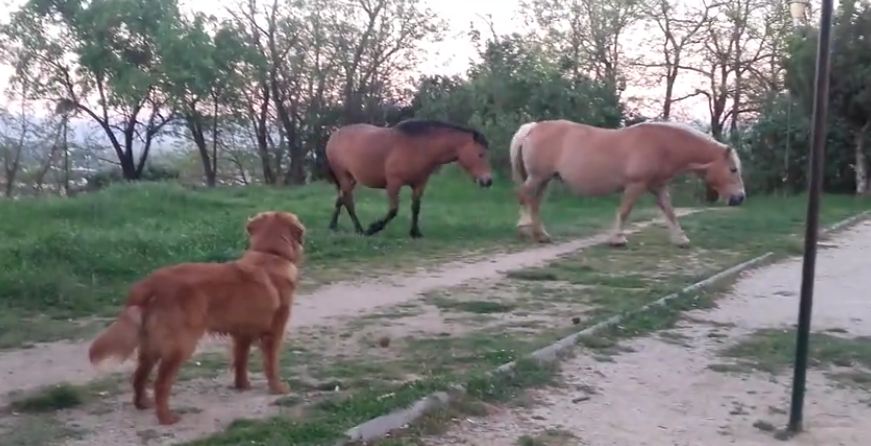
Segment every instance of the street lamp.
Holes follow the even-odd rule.
[[[822,0],[817,52],[812,116],[810,161],[807,210],[804,252],[797,333],[792,395],[788,431],[794,434],[802,431],[802,425],[808,355],[808,343],[810,331],[819,219],[819,204],[822,187],[825,147],[830,69],[830,49],[833,6],[833,0]]]

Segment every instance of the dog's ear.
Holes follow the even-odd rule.
[[[296,219],[290,226],[291,234],[295,242],[299,245],[303,245],[305,232],[306,229],[303,224]]]
[[[266,212],[262,212],[255,215],[249,219],[246,225],[246,230],[249,236],[254,234],[262,227],[265,222],[266,218],[272,214]]]

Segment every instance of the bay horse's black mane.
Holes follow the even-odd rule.
[[[459,125],[436,120],[418,119],[407,119],[395,124],[393,128],[409,136],[416,136],[425,135],[432,131],[442,129],[448,129],[471,134],[475,142],[486,148],[490,148],[488,142],[485,136],[477,130]]]

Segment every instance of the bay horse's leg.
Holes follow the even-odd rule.
[[[356,182],[352,179],[340,179],[340,196],[337,200],[333,218],[333,220],[337,223],[341,205],[344,205],[353,223],[355,230],[358,234],[363,234],[363,229],[356,214],[353,193]]]
[[[372,223],[366,231],[365,235],[373,235],[381,231],[398,213],[399,197],[399,190],[402,185],[392,184],[388,183],[386,190],[389,202],[389,209],[387,214],[383,218]]]
[[[336,231],[338,227],[338,220],[343,204],[343,197],[341,191],[338,191],[338,195],[335,204],[335,206],[329,226],[329,230]]]
[[[422,196],[425,188],[425,183],[413,186],[412,197],[412,223],[410,233],[411,238],[419,238],[423,236],[419,228],[419,216]]]
[[[526,180],[520,187],[518,191],[518,198],[521,204],[520,217],[517,226],[521,234],[529,236],[539,243],[547,243],[551,241],[551,237],[547,232],[544,227],[539,214],[541,202],[549,180],[541,180],[530,176]]]
[[[623,230],[624,226],[627,221],[633,206],[640,196],[646,191],[647,187],[643,184],[635,183],[637,184],[630,184],[625,187],[615,223],[614,231],[608,242],[612,246],[619,247],[627,245],[627,239]]]
[[[670,237],[670,241],[677,246],[682,247],[689,247],[690,241],[684,232],[680,225],[674,212],[668,188],[663,187],[654,191],[657,204],[664,216],[669,229]]]

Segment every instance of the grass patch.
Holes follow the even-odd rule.
[[[454,300],[443,298],[435,298],[431,302],[442,310],[475,313],[479,314],[502,313],[511,312],[516,306],[499,302],[479,300],[464,301],[458,300]]]
[[[793,363],[796,335],[794,330],[778,330],[768,329],[758,331],[739,343],[721,351],[720,355],[734,360],[753,369],[777,375]],[[832,366],[847,367],[857,366],[871,368],[871,338],[865,337],[848,338],[819,333],[812,333],[809,343],[809,365],[816,367],[828,367]]]
[[[0,434],[0,444],[7,446],[29,446],[57,444],[63,440],[79,439],[84,432],[66,425],[55,417],[47,414],[35,415],[23,415],[16,419],[14,427]]]
[[[579,444],[578,438],[572,433],[564,430],[554,429],[548,429],[541,433],[534,435],[524,435],[518,438],[517,442],[515,444],[518,446],[566,446]]]
[[[487,374],[472,378],[466,382],[466,391],[471,397],[488,402],[505,402],[517,397],[528,388],[550,385],[555,383],[557,368],[555,363],[543,364],[528,358],[523,358],[516,361],[514,369],[510,372]]]
[[[344,431],[363,421],[385,414],[397,408],[406,406],[432,392],[445,389],[446,384],[438,380],[426,380],[391,388],[386,387],[361,390],[349,395],[321,401],[307,408],[305,420],[298,420],[281,417],[276,417],[265,420],[237,420],[223,433],[204,439],[183,444],[191,446],[244,445],[294,444],[298,446],[331,444],[342,437]]]
[[[871,388],[871,338],[867,337],[850,338],[814,332],[810,337],[808,366],[827,370],[829,377],[845,385],[867,389]],[[725,349],[719,353],[722,357],[732,359],[734,363],[711,365],[711,369],[722,372],[743,373],[759,371],[775,375],[782,373],[793,364],[796,334],[794,330],[779,330],[767,329],[754,333],[741,342]],[[849,370],[832,370],[836,368],[849,368]]]
[[[52,412],[75,407],[82,405],[86,398],[85,393],[80,387],[67,384],[60,384],[36,392],[29,396],[14,401],[10,403],[10,408],[14,411],[26,413],[41,413]]]

